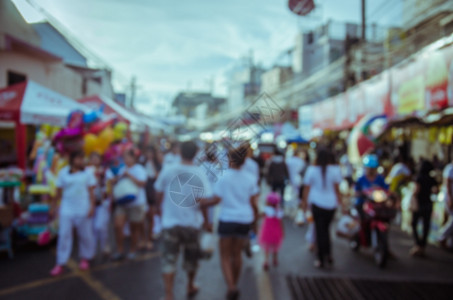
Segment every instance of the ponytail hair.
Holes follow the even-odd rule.
[[[321,169],[322,174],[323,186],[326,187],[326,178],[327,168],[329,164],[331,164],[332,159],[332,155],[330,151],[328,149],[324,148],[319,148],[317,152],[316,163],[316,165],[320,167]]]

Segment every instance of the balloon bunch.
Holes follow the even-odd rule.
[[[78,151],[83,150],[86,155],[96,153],[103,155],[111,148],[113,144],[118,144],[126,138],[129,129],[127,124],[116,119],[101,120],[103,106],[100,110],[87,113],[79,110],[74,111],[69,115],[66,128],[62,129],[54,136],[53,141],[59,153],[70,153],[74,151]]]

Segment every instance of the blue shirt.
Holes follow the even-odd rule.
[[[389,185],[385,182],[385,178],[381,175],[377,175],[373,181],[371,181],[364,175],[357,180],[357,181],[355,185],[355,191],[357,192],[361,192],[369,189],[374,187],[378,187],[387,190],[389,189]],[[364,197],[357,197],[355,203],[356,205],[360,205],[364,203],[365,199]]]

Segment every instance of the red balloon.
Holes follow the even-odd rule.
[[[99,133],[109,126],[111,126],[114,122],[113,118],[112,120],[104,121],[97,122],[90,127],[89,132],[90,133],[97,135]]]

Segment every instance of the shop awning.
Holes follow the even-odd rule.
[[[144,131],[145,125],[143,121],[135,114],[131,112],[120,104],[111,99],[110,98],[98,95],[95,95],[84,98],[78,100],[78,102],[82,103],[92,109],[97,110],[104,105],[104,113],[106,116],[117,117],[120,121],[127,122],[131,127],[131,131]]]
[[[86,111],[87,108],[79,103],[52,90],[38,84],[32,81],[28,81],[23,83],[17,84],[0,90],[0,121],[6,121],[17,122],[21,124],[35,124],[33,125],[47,124],[59,126],[64,126],[71,111],[79,109]]]

